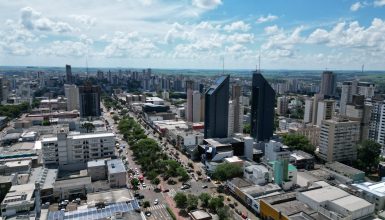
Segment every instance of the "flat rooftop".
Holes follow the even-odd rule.
[[[124,202],[133,200],[134,198],[131,192],[126,189],[119,189],[115,190],[112,190],[94,193],[88,193],[87,196],[87,204],[90,206],[100,202],[109,203]]]
[[[91,133],[89,134],[82,134],[70,136],[69,137],[73,139],[85,139],[96,138],[111,137],[115,137],[115,134],[113,133]]]
[[[283,214],[287,216],[289,216],[297,214],[302,212],[307,214],[309,215],[317,212],[309,207],[304,203],[300,201],[296,200],[292,200],[294,201],[290,201],[273,205],[274,208],[279,211]]]
[[[273,192],[280,191],[281,189],[278,185],[270,183],[263,186],[257,185],[255,185],[241,188],[241,191],[252,196],[253,197],[259,197],[262,195],[268,194]]]
[[[124,172],[125,174],[126,170],[125,167],[121,159],[113,159],[115,160],[111,160],[107,161],[108,173],[112,174],[115,173],[120,173]]]
[[[350,195],[350,194],[336,187],[331,186],[327,186],[319,189],[310,190],[310,191],[301,192],[301,194],[310,199],[318,203],[321,203],[327,201],[331,201],[339,199]]]
[[[9,191],[6,195],[2,203],[4,206],[4,204],[9,205],[16,205],[27,202],[32,203],[34,203],[34,199],[32,199],[33,194],[35,189],[35,185],[33,184],[24,184],[22,185],[15,185],[11,187]]]
[[[351,195],[338,199],[332,201],[332,203],[333,203],[350,211],[350,212],[354,212],[374,205],[370,203],[365,200],[355,196]]]
[[[363,171],[359,170],[344,164],[337,162],[330,162],[332,163],[327,163],[326,162],[325,167],[334,171],[338,173],[341,173],[346,174],[350,176],[353,175],[365,173]]]
[[[105,166],[106,160],[108,159],[97,159],[99,160],[95,160],[89,161],[88,160],[87,165],[88,169],[90,167],[96,167]]]
[[[91,177],[90,177],[86,176],[88,177],[70,178],[72,179],[57,180],[54,184],[54,188],[63,188],[80,185],[86,185],[91,184]]]
[[[204,139],[205,142],[207,142],[207,144],[215,147],[223,147],[231,145],[232,143],[236,143],[241,142],[239,139],[235,138],[207,138],[209,139]]]
[[[238,178],[233,178],[230,182],[236,186],[236,187],[241,188],[248,187],[253,185],[255,184],[250,183],[252,182],[247,181],[244,179],[237,177]]]
[[[384,197],[385,195],[385,181],[381,181],[383,182],[374,183],[368,182],[353,184],[352,185],[352,186],[359,189],[370,193],[375,195],[379,197]]]

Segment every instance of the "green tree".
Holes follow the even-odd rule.
[[[143,206],[145,208],[151,207],[150,206],[150,202],[148,201],[144,201]]]
[[[245,124],[243,128],[243,133],[248,134],[250,134],[251,130],[251,125],[249,124]]]
[[[137,178],[133,178],[132,180],[131,178],[131,185],[132,185],[134,189],[138,189],[138,185],[140,184],[139,180]]]
[[[190,194],[188,194],[187,199],[187,210],[189,211],[197,209],[198,203],[199,200],[197,196]]]
[[[115,114],[112,118],[113,119],[116,124],[119,119],[119,116]]]
[[[182,209],[186,208],[187,204],[187,197],[184,193],[180,192],[179,192],[174,196],[174,200],[175,202],[177,207]]]
[[[151,182],[152,184],[157,185],[160,183],[160,179],[158,178],[154,178]]]
[[[209,204],[209,202],[211,198],[210,194],[206,193],[201,193],[199,196],[200,201],[201,199],[201,204],[203,208],[207,208]]]
[[[225,206],[224,205],[223,197],[214,197],[210,199],[208,206],[212,212],[217,213],[218,209]]]
[[[366,172],[371,172],[373,168],[377,167],[380,160],[381,146],[380,144],[375,142],[371,140],[366,140],[361,143],[357,145],[357,164],[359,169],[363,169]]]
[[[86,122],[84,123],[83,123],[81,127],[85,129],[86,129],[86,133],[90,133],[94,131],[95,127],[92,123]]]
[[[311,154],[314,154],[314,148],[311,144],[309,140],[305,136],[298,134],[284,134],[283,137],[283,144],[287,145],[290,149],[294,150],[301,150]]]
[[[224,163],[219,165],[218,165],[214,171],[213,174],[214,179],[215,179],[223,181],[236,177],[242,176],[243,172],[242,168],[240,165],[228,163]]]
[[[225,207],[218,208],[217,213],[217,214],[219,218],[219,220],[225,220],[229,219],[230,214],[229,207],[227,206],[223,206]]]

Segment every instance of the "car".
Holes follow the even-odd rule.
[[[154,205],[156,205],[160,202],[158,201],[160,200],[156,199],[155,198]]]
[[[207,185],[203,185],[202,188],[204,189],[209,187]]]
[[[163,192],[169,192],[171,190],[167,189],[164,189]]]
[[[150,211],[146,211],[145,214],[147,217],[150,217],[152,213]]]
[[[230,202],[229,207],[233,209],[235,208],[234,204],[231,204]]]
[[[143,188],[146,188],[146,184],[144,182],[142,185]]]

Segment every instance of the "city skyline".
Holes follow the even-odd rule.
[[[76,2],[76,6],[61,0],[49,5],[44,0],[32,1],[1,1],[0,23],[3,24],[0,29],[0,66],[63,66],[68,63],[74,66],[83,66],[106,67],[141,67],[166,68],[221,69],[224,56],[225,69],[254,69],[259,56],[262,56],[262,69],[360,69],[363,64],[367,70],[384,70],[382,59],[385,55],[385,0],[355,1],[321,1],[309,2],[297,0],[289,2],[279,1],[260,2],[248,0],[238,5],[236,1],[216,0],[167,1],[156,0],[136,1],[104,1],[92,2],[85,0]]]

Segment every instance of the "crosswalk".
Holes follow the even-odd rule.
[[[144,189],[150,190],[148,189],[153,190],[154,188],[154,186],[152,185],[146,185],[146,187],[144,187],[141,185],[138,186],[139,190],[146,190]]]
[[[151,211],[160,209],[164,209],[167,207],[163,204],[158,204],[160,205],[157,205],[146,208],[146,211]]]
[[[176,194],[177,192],[176,193],[175,189],[170,189],[168,193],[167,192],[168,196],[169,196],[173,198]]]

